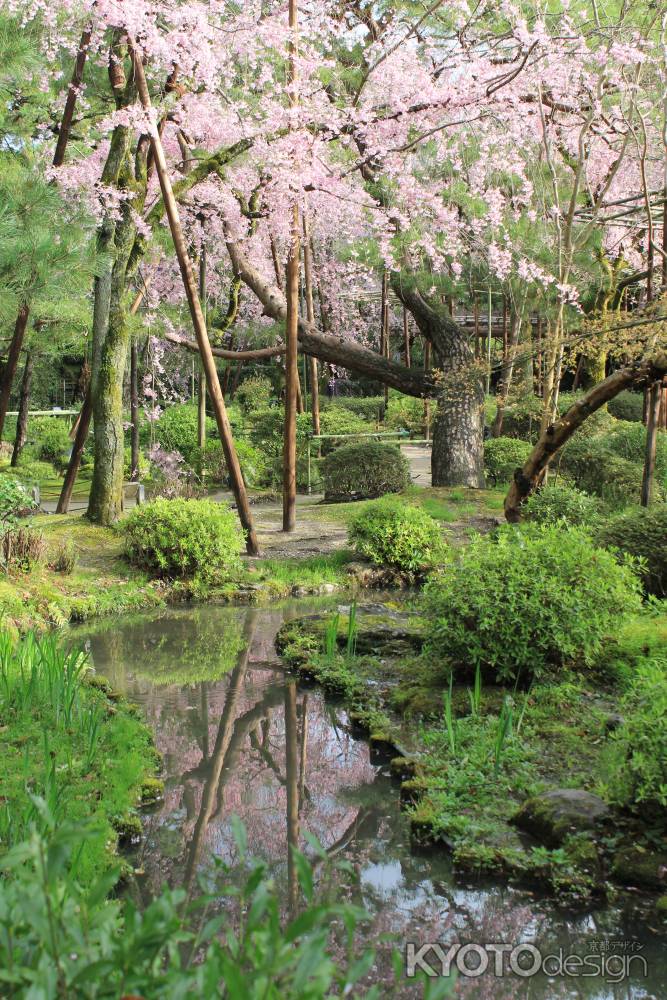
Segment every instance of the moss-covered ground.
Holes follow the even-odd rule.
[[[350,644],[348,614],[313,616],[287,623],[278,635],[278,647],[288,668],[347,701],[352,726],[360,726],[375,747],[396,755],[392,767],[402,782],[401,797],[410,814],[413,838],[422,845],[443,844],[451,853],[456,867],[468,873],[496,874],[544,888],[571,904],[614,893],[613,881],[629,884],[643,876],[633,862],[620,876],[617,858],[638,844],[640,860],[664,835],[631,815],[617,814],[597,839],[573,833],[560,844],[547,846],[521,833],[512,822],[521,804],[531,797],[555,789],[581,789],[604,797],[609,764],[608,752],[619,699],[629,674],[644,661],[659,658],[667,664],[667,612],[653,609],[630,621],[605,642],[597,670],[562,672],[521,691],[497,686],[452,685],[450,712],[449,664],[438,663],[423,649],[424,625],[413,607],[405,617],[388,607],[384,617],[376,607],[359,613],[355,640]]]
[[[76,861],[76,878],[83,884],[92,883],[104,869],[118,864],[117,847],[141,833],[141,826],[136,808],[160,794],[162,784],[154,776],[160,762],[149,731],[132,705],[114,695],[105,682],[92,673],[77,653],[70,654],[49,638],[36,642],[30,636],[14,646],[5,635],[0,637],[0,742],[2,758],[0,773],[0,847],[8,847],[23,840],[34,825],[42,829],[65,820],[88,828],[89,836],[82,838]]]

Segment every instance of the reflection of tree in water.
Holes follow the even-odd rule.
[[[117,679],[123,676],[129,665],[134,676],[147,679],[154,685],[194,685],[203,681],[219,680],[233,668],[243,647],[243,623],[245,612],[215,616],[206,607],[186,610],[167,610],[158,616],[140,616],[113,631],[101,630],[90,636],[90,645],[94,660],[103,660],[107,671]]]

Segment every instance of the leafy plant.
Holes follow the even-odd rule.
[[[611,415],[619,420],[628,421],[636,421],[640,422],[643,420],[644,406],[644,399],[642,393],[629,391],[623,391],[608,403],[608,410]]]
[[[29,431],[29,450],[39,461],[50,462],[60,469],[64,467],[66,457],[72,447],[67,424],[61,417],[38,417],[31,421]]]
[[[457,751],[457,722],[453,708],[453,673],[450,674],[449,688],[445,691],[443,696],[444,712],[444,719],[450,751],[454,757]]]
[[[122,524],[126,555],[131,563],[161,576],[172,577],[190,577],[199,576],[207,581],[218,582],[226,579],[240,567],[240,553],[243,547],[243,536],[236,517],[228,506],[208,500],[160,499],[134,509]]]
[[[494,747],[494,775],[498,774],[502,760],[503,752],[508,738],[512,731],[513,710],[512,701],[509,696],[505,696],[498,719]]]
[[[260,375],[255,375],[247,378],[241,382],[236,391],[236,398],[245,412],[249,413],[267,406],[271,398],[274,394],[273,387],[269,379]]]
[[[346,653],[348,657],[354,657],[356,650],[356,645],[358,632],[357,613],[357,603],[355,599],[350,606],[348,620],[348,626],[346,646]]]
[[[469,692],[469,696],[472,715],[479,715],[481,707],[482,683],[480,663],[478,663],[475,670],[474,686]]]
[[[500,486],[511,480],[516,469],[522,467],[529,455],[532,449],[530,444],[515,438],[507,437],[500,437],[487,439],[484,444],[484,464],[487,474],[495,478]]]
[[[385,498],[367,505],[351,522],[349,528],[349,539],[356,551],[378,565],[394,567],[405,572],[420,574],[429,570],[444,556],[445,546],[438,523],[420,508],[395,498]]]
[[[339,613],[335,613],[326,623],[324,633],[324,651],[325,655],[328,659],[332,659],[335,655],[337,651],[338,628],[339,628],[340,617]]]
[[[599,504],[596,498],[572,486],[561,483],[546,485],[530,496],[524,506],[527,518],[532,522],[539,524],[554,524],[559,521],[566,525],[592,526],[599,520]]]
[[[155,426],[155,432],[156,440],[165,452],[178,452],[190,467],[195,467],[198,454],[198,408],[194,403],[171,404],[162,412]],[[206,422],[206,428],[207,438],[215,433],[215,423],[212,419],[207,417]]]
[[[612,548],[640,559],[639,570],[646,592],[660,596],[667,596],[667,508],[663,505],[656,505],[649,508],[636,508],[608,520],[601,525],[596,535],[598,543],[608,548]]]
[[[612,732],[606,758],[607,780],[606,791],[613,801],[622,806],[656,810],[664,814],[667,809],[667,677],[664,664],[653,661],[639,667],[627,695],[623,699],[619,708],[624,722]]]
[[[407,461],[398,448],[392,445],[375,442],[365,442],[354,444],[342,445],[326,457],[322,464],[322,472],[326,499],[339,501],[344,500],[375,498],[391,493],[399,493],[409,486],[409,467]]]
[[[454,563],[430,580],[425,593],[429,646],[434,656],[451,658],[461,667],[480,666],[500,681],[515,680],[519,675],[524,682],[548,669],[567,663],[592,664],[607,630],[625,614],[639,609],[641,603],[639,582],[631,566],[619,564],[610,553],[594,547],[588,535],[575,527],[565,532],[557,526],[537,526],[518,531],[508,526],[498,532],[497,538],[474,538]]]

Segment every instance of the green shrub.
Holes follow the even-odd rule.
[[[406,396],[396,396],[390,398],[388,407],[385,417],[385,423],[388,430],[407,430],[413,435],[424,437],[424,400]]]
[[[326,499],[337,500],[368,499],[403,491],[410,483],[408,463],[397,446],[376,442],[342,445],[325,458],[322,464],[322,472]]]
[[[608,551],[595,548],[588,535],[576,527],[564,531],[559,525],[501,529],[495,538],[475,538],[460,554],[455,563],[431,581],[426,592],[431,652],[441,658],[451,657],[456,664],[490,669],[498,681],[506,682],[520,677],[524,682],[550,668],[568,663],[591,664],[599,651],[604,634],[624,613],[639,610],[641,603],[639,582],[630,566],[620,565]]]
[[[272,383],[268,378],[259,375],[255,375],[247,378],[239,385],[236,391],[236,398],[242,408],[246,412],[251,412],[266,407],[274,394]]]
[[[611,507],[622,507],[639,499],[641,493],[642,471],[642,463],[633,462],[614,453],[603,437],[580,438],[576,436],[564,447],[561,458],[556,460],[560,471],[566,474],[576,487],[602,499]]]
[[[239,556],[243,546],[243,536],[236,516],[228,506],[207,500],[159,499],[143,506],[136,507],[122,524],[125,541],[125,551],[130,563],[165,577],[199,577],[212,582],[221,582],[241,566]]]
[[[177,451],[189,466],[194,467],[197,459],[198,449],[198,407],[192,403],[169,405],[160,416],[155,427],[155,437],[163,449],[170,452]],[[215,432],[215,423],[212,419],[207,417],[206,422],[207,438]]]
[[[608,780],[605,790],[612,801],[624,807],[636,807],[663,812],[667,809],[667,679],[663,665],[653,662],[640,667],[633,680],[630,690],[620,704],[620,712],[624,721],[612,734],[606,757]]]
[[[63,468],[72,445],[69,435],[69,428],[67,422],[61,417],[42,417],[31,420],[28,430],[28,439],[30,452],[40,461],[53,463],[58,469]]]
[[[592,525],[597,521],[599,514],[599,504],[595,498],[575,487],[560,483],[546,486],[531,495],[523,507],[529,521],[539,524],[553,524],[560,521],[568,525]]]
[[[17,478],[27,485],[37,485],[42,481],[53,479],[56,474],[53,464],[49,462],[40,461],[36,459],[32,459],[26,455],[24,449],[17,467],[6,466],[3,470],[3,474]]]
[[[150,462],[145,454],[140,449],[139,454],[138,473],[139,481],[144,479],[150,474]],[[132,473],[132,460],[131,447],[125,447],[124,452],[124,476],[126,480],[130,480]]]
[[[336,448],[352,442],[344,438],[356,435],[372,434],[376,429],[375,423],[369,422],[346,408],[332,407],[322,411],[320,417],[320,430],[322,435],[333,434],[346,436],[338,440],[326,440],[322,442],[322,452],[326,455]]]
[[[432,567],[444,553],[444,544],[438,523],[423,510],[400,499],[387,497],[367,505],[352,521],[349,528],[349,540],[358,553],[380,566],[391,566],[410,573],[420,573]]]
[[[602,525],[596,535],[598,543],[609,548],[615,548],[634,557],[641,557],[640,571],[645,590],[649,593],[667,597],[667,506],[657,505],[649,508],[638,507],[612,518]]]
[[[250,488],[265,485],[268,479],[269,471],[265,457],[260,450],[248,441],[242,438],[236,438],[234,443],[246,486]],[[222,447],[220,440],[208,440],[203,450],[199,450],[196,458],[197,466],[201,471],[202,478],[212,484],[229,483],[229,477]]]
[[[248,428],[250,440],[266,463],[266,473],[264,479],[267,485],[279,486],[282,480],[284,410],[277,407],[266,407],[253,412]],[[297,414],[297,487],[302,488],[306,486],[308,469],[307,456],[307,442],[312,432],[312,420],[309,413]],[[311,480],[317,481],[317,464],[314,458],[315,450],[313,448],[313,459],[311,463]]]
[[[484,442],[484,463],[486,473],[496,479],[498,485],[503,485],[512,480],[515,470],[522,467],[531,453],[532,447],[529,443],[515,438],[504,437],[490,438]]]
[[[19,517],[23,516],[35,508],[36,504],[25,486],[18,479],[0,473],[0,533],[3,527],[14,525]]]
[[[609,402],[608,407],[608,412],[614,417],[620,420],[627,421],[634,421],[643,422],[644,404],[643,393],[634,392],[626,390],[622,392]]]
[[[617,420],[601,441],[613,454],[642,466],[645,460],[646,440],[647,431],[645,426],[640,423]],[[656,442],[656,459],[655,472],[659,479],[663,481],[667,473],[667,434],[659,431]]]
[[[77,858],[92,834],[85,825],[66,822],[54,827],[47,814],[47,834],[35,834],[0,859],[3,876],[0,883],[0,977],[9,985],[3,996],[88,1000],[137,996],[155,998],[197,997],[203,1000],[262,996],[266,1000],[322,1000],[334,996],[371,996],[359,983],[375,962],[375,949],[362,946],[356,931],[369,915],[361,908],[335,898],[346,870],[329,859],[321,846],[315,844],[318,880],[307,857],[293,848],[299,906],[298,915],[284,920],[279,892],[266,864],[248,857],[245,831],[237,819],[231,817],[239,863],[234,871],[213,857],[205,895],[166,887],[139,909],[127,893],[117,892],[110,902],[106,898],[118,880],[118,872],[98,873],[93,885],[82,889],[78,881]],[[220,915],[209,912],[217,889],[222,900],[231,896],[235,902]],[[339,928],[344,927],[349,947],[341,949]],[[447,984],[432,995],[442,997],[451,994]]]
[[[504,409],[503,416],[502,433],[503,437],[512,438],[534,442],[538,436],[542,412],[542,400],[532,394],[515,397],[511,397]],[[489,427],[493,424],[497,410],[497,398],[493,396],[488,396],[485,402],[485,422]]]
[[[326,410],[345,409],[367,421],[374,424],[383,418],[385,407],[384,396],[370,396],[368,397],[336,397],[330,401],[322,400],[322,415]]]

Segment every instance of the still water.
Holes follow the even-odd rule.
[[[288,844],[298,835],[300,848],[309,851],[303,832],[313,833],[331,856],[347,861],[357,876],[349,897],[365,906],[373,920],[364,933],[373,941],[383,932],[394,932],[402,949],[406,942],[442,942],[445,952],[453,943],[529,943],[545,955],[589,957],[574,975],[493,976],[493,952],[486,973],[478,978],[459,977],[455,995],[484,1000],[549,1000],[564,997],[592,1000],[663,1000],[667,997],[667,958],[664,940],[650,918],[629,903],[583,914],[567,914],[531,893],[496,884],[455,878],[444,852],[416,853],[411,849],[408,824],[399,806],[398,790],[388,776],[387,761],[374,757],[366,743],[350,734],[344,707],[325,699],[319,689],[298,687],[283,674],[274,647],[275,632],[286,619],[322,608],[322,603],[299,601],[273,608],[188,607],[147,613],[76,630],[75,639],[88,647],[95,669],[143,709],[164,759],[165,797],[145,818],[145,837],[133,861],[143,872],[136,889],[146,901],[165,883],[194,890],[198,878],[211,878],[214,857],[233,865],[237,859],[231,817],[239,816],[247,830],[249,852],[266,861],[286,897]],[[381,950],[374,976],[380,979],[388,967]],[[407,980],[398,995],[416,996]],[[593,974],[603,963],[607,975]]]

